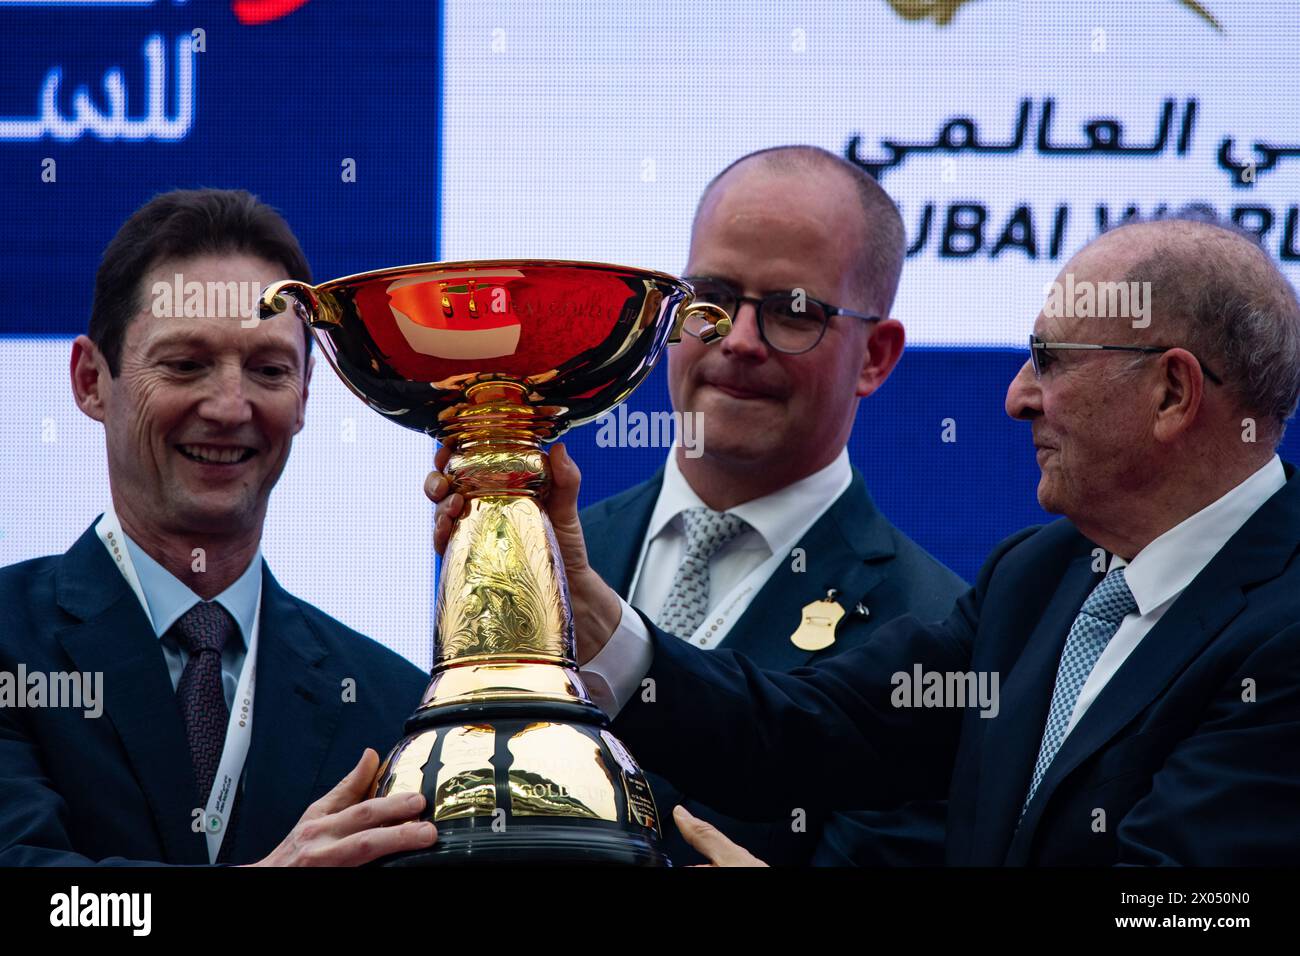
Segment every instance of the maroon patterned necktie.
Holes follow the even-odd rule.
[[[177,688],[177,692],[183,716],[201,806],[206,806],[222,753],[229,715],[223,688],[222,671],[222,651],[227,641],[235,632],[235,621],[221,605],[213,602],[200,602],[183,615],[170,630],[178,642],[189,654]]]

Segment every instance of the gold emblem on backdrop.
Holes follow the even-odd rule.
[[[937,25],[943,26],[948,24],[954,17],[958,9],[972,0],[887,0],[892,9],[904,20],[913,21],[933,19]],[[1222,31],[1222,26],[1203,4],[1195,0],[1178,0],[1181,4],[1193,11],[1216,29]]]

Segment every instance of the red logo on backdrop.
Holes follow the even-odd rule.
[[[241,24],[254,25],[270,22],[285,17],[306,4],[309,0],[234,0],[232,7],[234,14]]]

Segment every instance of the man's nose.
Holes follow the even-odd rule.
[[[731,331],[715,347],[720,346],[729,357],[761,361],[767,357],[768,349],[759,331],[757,309],[753,303],[743,301],[735,312]]]
[[[240,425],[252,418],[252,406],[244,394],[244,370],[239,363],[230,362],[217,365],[205,383],[208,392],[197,409],[201,416],[224,426]]]
[[[1006,412],[1010,417],[1021,420],[1029,420],[1042,413],[1041,398],[1041,389],[1030,361],[1026,360],[1010,383],[1004,403]]]

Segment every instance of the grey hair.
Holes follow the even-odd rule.
[[[1300,393],[1300,302],[1292,285],[1260,244],[1257,236],[1199,206],[1193,210],[1155,219],[1124,221],[1108,231],[1170,223],[1168,238],[1160,237],[1128,273],[1126,281],[1150,281],[1150,300],[1154,312],[1180,331],[1185,340],[1182,344],[1218,375],[1248,413],[1257,417],[1280,443],[1287,421],[1294,415]]]

